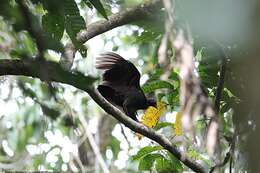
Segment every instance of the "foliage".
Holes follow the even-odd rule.
[[[139,171],[143,171],[146,170],[150,171],[154,169],[155,168],[157,172],[163,173],[166,172],[182,172],[182,166],[179,160],[175,158],[172,154],[164,150],[159,146],[149,146],[142,148],[137,154],[133,156],[133,160],[139,160],[139,168],[138,166]]]
[[[89,1],[96,9],[104,18],[108,19],[106,12],[101,2],[99,1],[101,0],[89,0]]]
[[[44,170],[70,172],[82,172],[80,160],[84,169],[92,171],[103,172],[93,163],[96,158],[84,133],[85,124],[80,120],[79,115],[83,116],[88,124],[88,129],[102,146],[101,155],[112,172],[136,172],[155,171],[160,173],[175,172],[191,172],[180,161],[162,147],[143,137],[141,140],[136,140],[135,135],[127,129],[109,121],[101,121],[105,115],[84,92],[67,85],[51,82],[51,74],[46,74],[42,80],[22,76],[12,77],[0,77],[0,128],[1,132],[0,163],[13,163],[20,158],[24,158],[23,154],[29,154],[32,162],[9,169],[0,168],[1,171],[20,170]],[[141,72],[143,81],[142,89],[147,96],[156,96],[158,103],[157,107],[149,107],[144,113],[141,122],[148,127],[164,135],[177,147],[187,150],[187,155],[195,161],[199,160],[205,168],[213,167],[215,158],[207,153],[201,145],[204,140],[205,131],[208,121],[202,116],[195,120],[195,136],[190,135],[184,131],[181,126],[180,97],[180,80],[174,51],[169,44],[166,51],[167,61],[162,63],[158,58],[158,50],[165,32],[164,27],[164,17],[163,10],[159,10],[157,15],[153,14],[149,20],[135,22],[104,34],[98,38],[94,38],[84,45],[77,40],[78,33],[86,29],[87,25],[97,19],[108,20],[111,11],[115,10],[119,11],[143,2],[139,0],[126,1],[122,0],[26,0],[25,3],[29,10],[29,15],[36,30],[45,45],[43,55],[54,64],[54,73],[62,79],[80,84],[81,88],[92,85],[97,78],[86,78],[84,74],[98,75],[93,66],[93,56],[105,51],[117,51],[134,63]],[[16,0],[0,0],[0,59],[10,59],[35,60],[38,55],[38,49],[33,36],[18,5]],[[200,78],[205,92],[213,101],[215,97],[218,83],[220,65],[219,56],[206,45],[199,45],[195,38],[194,45],[195,49],[196,73]],[[234,113],[243,101],[236,89],[240,84],[233,86],[226,83],[221,100],[219,115],[222,123],[219,131],[221,138],[220,143],[221,151],[226,151],[230,149],[230,140],[234,133]],[[77,51],[75,60],[71,72],[79,78],[69,78],[68,71],[64,70],[58,63],[63,52],[65,44],[71,41],[75,45]],[[239,150],[240,144],[237,144],[234,160],[238,159],[240,162],[234,163],[234,172],[242,170]],[[44,75],[45,69],[44,63],[34,67],[42,70]],[[235,76],[228,71],[229,81]],[[245,122],[252,123],[254,129],[254,122],[243,120]],[[222,170],[229,169],[226,164]],[[101,131],[102,127],[106,127],[104,131]],[[167,65],[173,64],[173,68]],[[219,155],[223,157],[223,152]]]

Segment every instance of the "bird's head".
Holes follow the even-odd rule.
[[[147,107],[151,106],[156,107],[157,103],[155,99],[153,98],[148,98],[147,101]]]

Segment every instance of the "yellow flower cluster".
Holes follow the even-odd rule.
[[[165,110],[165,104],[161,102],[157,102],[157,106],[156,107],[150,106],[146,109],[144,116],[143,115],[142,120],[141,122],[146,126],[151,128],[155,127],[155,126],[159,120],[159,119]]]
[[[181,122],[182,124],[181,119],[181,113],[179,112],[177,112],[176,117],[175,123],[174,127],[176,136],[180,136],[182,133],[182,126]]]
[[[166,108],[166,105],[162,102],[157,102],[157,103],[156,107],[150,106],[147,108],[142,118],[141,123],[150,128],[151,128],[155,127],[159,120],[159,119],[164,112]],[[141,140],[142,136],[141,134],[137,134],[139,140],[140,138]]]

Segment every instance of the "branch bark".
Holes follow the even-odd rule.
[[[181,161],[188,167],[194,171],[200,173],[206,173],[203,167],[195,161],[190,159],[175,146],[164,136],[158,133],[152,129],[150,129],[141,124],[134,121],[119,110],[113,106],[102,97],[95,88],[92,87],[91,84],[95,79],[91,77],[82,75],[81,73],[75,73],[69,72],[60,67],[60,65],[56,63],[45,61],[46,72],[50,77],[51,81],[59,82],[71,85],[88,93],[90,96],[102,109],[135,132],[140,133],[145,136],[161,145],[164,148],[173,154],[177,158]],[[38,67],[43,64],[38,61],[34,60],[12,60],[2,59],[0,62],[0,76],[5,75],[20,75],[39,78],[42,80],[44,80]]]
[[[98,21],[88,25],[86,30],[82,31],[79,33],[77,38],[80,42],[84,43],[90,39],[105,32],[117,27],[120,26],[131,23],[135,21],[138,21],[150,18],[154,15],[156,10],[160,9],[161,6],[162,8],[162,4],[161,0],[154,0],[149,2],[148,2],[124,11],[120,12],[119,12],[108,17],[108,20],[104,20]]]
[[[51,81],[63,83],[71,85],[82,90],[84,90],[97,79],[89,76],[85,76],[84,74],[77,72],[71,72],[67,71],[63,68],[57,63],[48,61],[41,61],[35,60],[31,58],[32,59],[21,60],[1,59],[0,62],[0,74],[1,76],[6,75],[20,75],[39,78],[43,81]],[[40,67],[45,66],[44,67],[44,72]],[[46,76],[48,76],[47,78],[46,80]]]

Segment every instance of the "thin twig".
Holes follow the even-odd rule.
[[[110,173],[110,172],[101,154],[98,146],[95,141],[94,137],[92,135],[89,131],[88,128],[88,124],[84,117],[82,115],[78,114],[79,119],[81,122],[83,126],[85,132],[87,136],[91,147],[97,159],[97,160],[101,167],[104,173]]]
[[[229,169],[229,173],[232,173],[232,168],[233,156],[231,156],[230,161]]]
[[[86,173],[85,169],[80,159],[76,154],[72,153],[72,155],[74,159],[78,165],[82,173]]]
[[[122,133],[128,145],[128,147],[131,147],[130,143],[124,131],[123,125],[120,123],[119,124],[121,129],[121,133]]]
[[[212,167],[211,168],[209,172],[209,173],[213,173],[215,169],[225,166],[232,157],[234,151],[235,145],[236,134],[235,136],[234,134],[230,144],[230,148],[228,152],[226,154],[224,160],[220,163],[219,163]],[[232,168],[231,169],[232,171]]]

